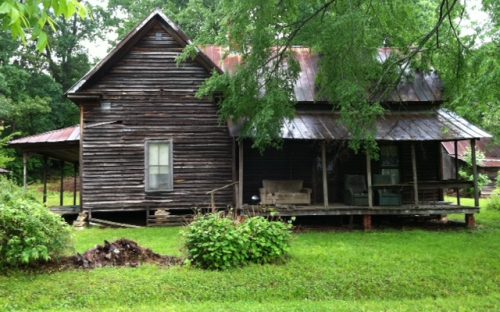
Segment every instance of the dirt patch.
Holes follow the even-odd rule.
[[[91,269],[105,267],[136,267],[145,263],[154,264],[162,266],[168,266],[179,265],[183,262],[181,258],[172,256],[166,256],[155,253],[151,250],[140,246],[134,241],[126,239],[121,239],[111,243],[105,240],[103,245],[99,245],[94,248],[87,251],[85,253],[63,258],[58,260],[39,264],[31,268],[36,270],[49,271],[59,271],[71,269]]]

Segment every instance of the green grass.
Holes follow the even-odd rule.
[[[55,189],[59,189],[60,181],[53,181],[48,183],[47,200],[47,207],[51,207],[60,206],[60,191],[50,191]],[[33,191],[35,195],[37,200],[41,203],[43,203],[43,185],[41,182],[36,184],[32,184],[28,186],[28,190]],[[65,206],[69,206],[73,205],[73,196],[74,196],[72,191],[65,190],[64,195],[63,202]],[[77,199],[76,204],[79,205],[79,192],[77,192]]]
[[[30,274],[22,272],[12,272],[7,276],[0,276],[0,310],[72,310],[93,311],[97,310],[122,311],[394,311],[500,311],[500,212],[482,210],[477,219],[479,229],[472,231],[464,229],[437,232],[421,230],[402,231],[396,230],[377,231],[366,233],[360,231],[348,232],[312,232],[294,235],[290,260],[284,265],[256,265],[224,272],[211,272],[185,267],[163,268],[149,265],[138,268],[110,268],[87,271],[74,271],[46,274]],[[148,228],[144,229],[90,229],[75,233],[76,249],[81,252],[103,241],[127,237],[162,254],[181,255],[182,240],[178,228]]]

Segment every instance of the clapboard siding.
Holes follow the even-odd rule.
[[[225,125],[221,125],[217,113],[217,106],[209,99],[197,99],[195,93],[210,74],[205,68],[194,62],[177,65],[175,59],[182,51],[182,47],[168,30],[158,23],[100,78],[81,92],[100,93],[104,101],[109,101],[112,108],[108,111],[103,111],[98,103],[85,105],[83,109],[83,142],[82,146],[83,160],[82,174],[83,182],[83,208],[95,210],[131,210],[163,208],[174,209],[208,208],[210,200],[208,191],[232,182],[232,143]],[[173,139],[173,151],[174,188],[171,192],[145,193],[144,152],[146,139]],[[220,209],[232,203],[232,190],[228,188],[216,194],[216,203]]]

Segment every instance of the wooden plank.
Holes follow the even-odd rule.
[[[23,186],[24,190],[27,190],[27,163],[28,157],[26,152],[24,152],[23,155]]]
[[[366,151],[366,171],[367,175],[368,193],[368,205],[369,207],[373,207],[373,196],[372,177],[371,158],[368,151]]]
[[[322,170],[323,190],[323,203],[326,208],[329,204],[328,187],[327,175],[327,171],[326,150],[326,142],[322,141],[321,149],[322,165]]]
[[[454,150],[455,156],[454,160],[455,172],[455,179],[458,180],[459,178],[459,168],[458,149],[458,141],[456,140],[454,140]],[[461,203],[460,195],[460,191],[458,187],[455,189],[457,200],[457,205],[460,205]]]
[[[414,203],[418,208],[419,203],[418,184],[416,157],[415,147],[415,143],[411,142],[411,151],[412,167],[414,194]]]
[[[60,180],[60,206],[64,206],[64,169],[65,163],[62,159],[60,162],[61,167]]]
[[[244,143],[241,138],[238,142],[239,151],[238,152],[238,200],[238,204],[237,209],[241,209],[243,205],[243,178],[244,170],[243,166],[244,162],[244,157],[243,153],[244,147]]]
[[[43,201],[42,201],[45,206],[47,203],[47,169],[48,163],[47,165],[48,160],[47,156],[44,156],[43,159]]]
[[[479,208],[479,198],[478,177],[477,163],[476,154],[476,141],[477,140],[474,139],[470,140],[471,150],[472,166],[473,170],[473,174],[474,194],[474,203],[476,208]]]

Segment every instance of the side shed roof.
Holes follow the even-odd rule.
[[[74,126],[60,129],[21,138],[9,142],[9,146],[23,151],[45,155],[53,158],[60,159],[71,162],[79,162],[79,152],[80,130],[79,124]]]

